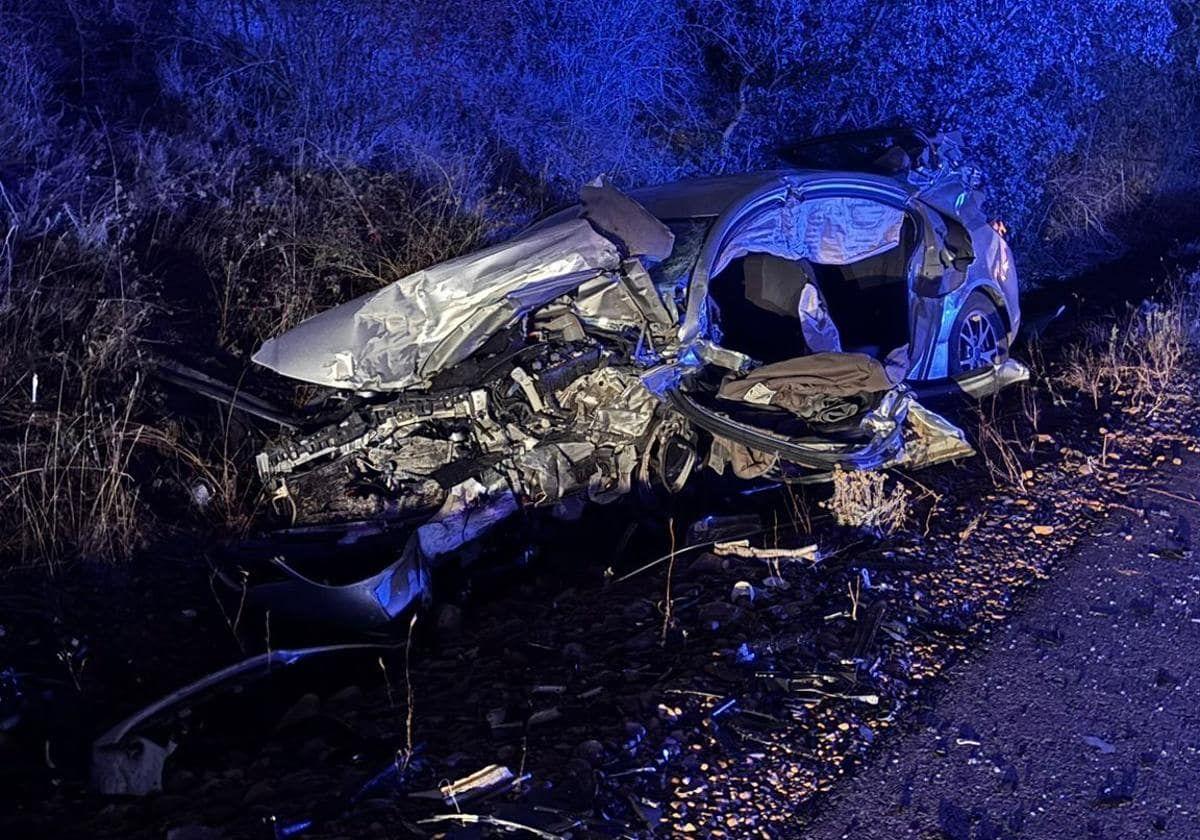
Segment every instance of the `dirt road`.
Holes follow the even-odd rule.
[[[948,685],[917,714],[911,730],[883,746],[862,771],[835,790],[804,836],[808,838],[950,838],[954,840],[1000,840],[1004,838],[1200,838],[1200,677],[1196,673],[1200,643],[1200,571],[1188,546],[1200,506],[1150,492],[1137,501],[1147,507],[1145,519],[1121,511],[1102,526],[1095,540],[1082,540],[1074,556],[975,660],[953,671]],[[1181,467],[1164,471],[1160,485],[1178,496],[1200,496],[1200,462],[1194,456]]]

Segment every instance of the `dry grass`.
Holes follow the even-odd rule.
[[[131,338],[145,318],[141,306],[104,300],[83,302],[82,297],[56,291],[48,275],[34,292],[25,285],[16,289],[9,307],[0,316],[0,364],[3,368],[3,445],[0,449],[0,551],[26,562],[46,561],[52,568],[69,554],[109,557],[125,554],[138,544],[142,527],[140,491],[130,472],[139,426],[132,414],[141,394],[141,381],[135,376],[121,383],[115,372],[135,369]],[[49,259],[32,261],[37,268],[47,267]],[[57,246],[66,250],[69,244],[60,240]]]
[[[1145,301],[1139,306],[1130,308],[1112,324],[1095,324],[1086,331],[1084,339],[1067,350],[1065,368],[1059,380],[1064,386],[1089,397],[1094,407],[1098,409],[1104,396],[1122,397],[1125,411],[1150,416],[1180,387],[1182,367],[1200,340],[1200,273],[1173,282],[1160,301]]]
[[[213,445],[211,455],[203,457],[185,441],[178,426],[160,419],[149,393],[139,339],[156,313],[149,304],[133,299],[105,297],[82,278],[99,276],[112,264],[111,252],[84,249],[72,235],[43,243],[20,268],[22,278],[0,320],[0,556],[20,565],[42,564],[52,573],[68,560],[82,558],[111,562],[124,560],[153,538],[171,529],[154,511],[164,496],[185,497],[187,487],[202,481],[213,497],[198,520],[224,528],[244,528],[254,501],[239,482],[232,458]]]
[[[139,545],[145,520],[141,513],[140,490],[129,469],[141,429],[128,416],[131,399],[122,410],[111,407],[87,407],[77,412],[64,411],[62,401],[50,412],[32,412],[24,437],[12,451],[16,468],[0,477],[0,505],[5,515],[3,548],[20,556],[23,561],[43,560],[53,567],[72,554],[109,559],[126,556]]]
[[[0,477],[0,522],[3,526],[0,554],[20,558],[21,563],[44,563],[52,572],[64,561],[76,558],[114,562],[126,560],[141,546],[171,529],[157,514],[150,497],[170,476],[180,499],[189,488],[204,486],[210,495],[203,507],[203,520],[229,533],[247,530],[260,492],[240,479],[241,473],[230,459],[202,457],[183,442],[175,430],[147,424],[134,417],[142,405],[141,379],[137,376],[129,391],[119,403],[100,402],[87,395],[80,402],[68,402],[60,392],[53,408],[30,410],[22,438],[3,453],[7,465]]]
[[[1011,424],[1012,437],[1006,434],[996,412],[997,400],[993,397],[974,407],[976,424],[975,435],[976,448],[982,463],[991,480],[994,487],[1025,493],[1028,489],[1025,474],[1025,468],[1021,460],[1022,446],[1020,442],[1020,435],[1015,423]],[[1024,418],[1036,429],[1036,408],[1032,408],[1028,400],[1023,400],[1022,408]],[[1032,405],[1036,407],[1036,395],[1028,398],[1034,400]]]
[[[485,215],[482,207],[467,207],[459,180],[449,175],[432,185],[418,185],[401,175],[341,167],[317,153],[322,168],[276,172],[239,191],[233,202],[198,215],[186,228],[181,242],[194,254],[210,280],[215,308],[215,344],[228,350],[246,351],[318,312],[354,296],[383,286],[413,272],[472,249],[497,229],[504,212]]]
[[[828,504],[840,525],[862,529],[877,534],[891,534],[903,528],[907,522],[909,514],[909,489],[894,480],[889,487],[886,474],[879,471],[847,471],[836,468],[833,474],[833,494]]]

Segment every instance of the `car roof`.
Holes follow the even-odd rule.
[[[692,178],[624,191],[653,215],[662,221],[711,218],[717,217],[744,197],[772,183],[788,179],[800,184],[807,182],[837,183],[842,181],[861,184],[865,181],[888,186],[894,189],[900,186],[896,178],[872,173],[807,169],[777,169],[755,172]],[[531,225],[529,231],[580,216],[582,206],[576,203],[560,208]]]
[[[771,170],[758,172],[694,178],[631,190],[627,194],[659,219],[683,219],[713,217],[718,216],[745,195],[786,176],[800,176],[808,173],[798,170]]]

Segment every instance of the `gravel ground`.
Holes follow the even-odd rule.
[[[977,659],[954,670],[943,692],[931,699],[912,730],[883,746],[858,775],[839,786],[804,834],[805,838],[950,838],[954,839],[1200,837],[1200,680],[1197,676],[1195,651],[1200,638],[1200,576],[1193,558],[1181,552],[1199,512],[1196,504],[1150,493],[1144,521],[1132,513],[1109,520],[1094,540],[1081,542],[1076,553]],[[1180,496],[1200,496],[1200,461],[1193,456],[1158,483]]]
[[[147,730],[155,743],[177,743],[158,794],[103,798],[86,784],[91,738],[157,695],[261,649],[330,641],[316,628],[288,628],[214,597],[207,563],[159,562],[54,582],[50,597],[0,577],[2,662],[14,661],[10,731],[0,732],[0,781],[17,807],[0,810],[0,836],[195,838],[363,838],[516,836],[497,824],[446,829],[466,817],[535,827],[555,837],[913,837],[967,840],[1046,837],[1200,837],[1190,798],[1192,683],[1184,634],[1200,633],[1190,534],[1200,492],[1200,442],[1195,421],[1200,375],[1186,373],[1152,409],[1121,391],[1100,405],[1054,393],[1053,367],[1032,384],[956,411],[981,450],[977,458],[893,479],[911,496],[909,526],[881,540],[835,524],[819,498],[779,491],[695,497],[689,507],[616,509],[588,526],[533,527],[525,541],[541,556],[518,564],[478,564],[444,585],[409,637],[393,635],[394,649],[287,668],[169,714]],[[816,543],[820,559],[773,561],[720,554],[701,541],[621,581],[710,515],[753,514],[766,529],[755,540],[774,549]],[[468,803],[421,795],[494,763],[508,768],[519,780]],[[1060,326],[1063,341],[1078,336],[1082,320]],[[1059,346],[1040,344],[1037,352],[1057,360]]]

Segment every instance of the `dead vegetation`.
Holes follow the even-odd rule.
[[[2,550],[25,561],[46,561],[52,568],[71,552],[106,558],[129,553],[140,541],[143,527],[141,488],[130,472],[142,429],[134,414],[143,390],[133,339],[147,315],[139,304],[105,299],[85,302],[45,282],[34,295],[21,288],[0,317],[4,385],[3,426],[4,446],[0,448],[0,521],[3,525]]]
[[[840,525],[861,529],[877,534],[891,534],[903,528],[908,521],[910,492],[905,486],[894,480],[889,483],[887,475],[881,471],[846,471],[839,468],[833,472],[833,492],[828,505]]]
[[[1066,351],[1064,368],[1058,379],[1064,387],[1088,396],[1094,408],[1098,410],[1104,398],[1120,398],[1127,413],[1152,415],[1181,387],[1183,366],[1200,339],[1200,273],[1174,280],[1159,300],[1146,300],[1136,307],[1131,306],[1114,321],[1094,324],[1085,328],[1083,339]]]
[[[996,397],[991,397],[974,407],[975,442],[979,457],[994,487],[1006,489],[1021,493],[1027,492],[1026,471],[1021,459],[1023,448],[1020,434],[1015,421],[1007,422],[998,415]],[[1028,395],[1023,394],[1023,417],[1036,430],[1037,394],[1033,393]]]
[[[36,248],[27,262],[17,264],[17,284],[8,306],[0,314],[0,381],[4,398],[0,413],[0,553],[22,564],[42,563],[52,572],[75,557],[114,562],[125,559],[154,536],[163,536],[172,529],[159,513],[164,499],[190,499],[200,524],[236,529],[246,526],[257,494],[241,480],[228,444],[193,442],[178,424],[161,418],[154,407],[142,342],[148,325],[159,314],[151,303],[138,299],[132,282],[129,297],[104,295],[103,284],[94,282],[112,265],[109,249],[95,249],[69,232]],[[82,285],[91,271],[92,286]]]
[[[184,227],[181,244],[193,254],[209,280],[215,312],[215,344],[225,350],[245,352],[323,309],[476,247],[507,218],[497,198],[490,217],[479,207],[466,207],[465,187],[449,173],[433,184],[418,184],[401,175],[339,166],[318,151],[313,155],[324,169],[312,169],[303,160],[288,172],[276,172],[235,192],[230,201],[201,213]]]

